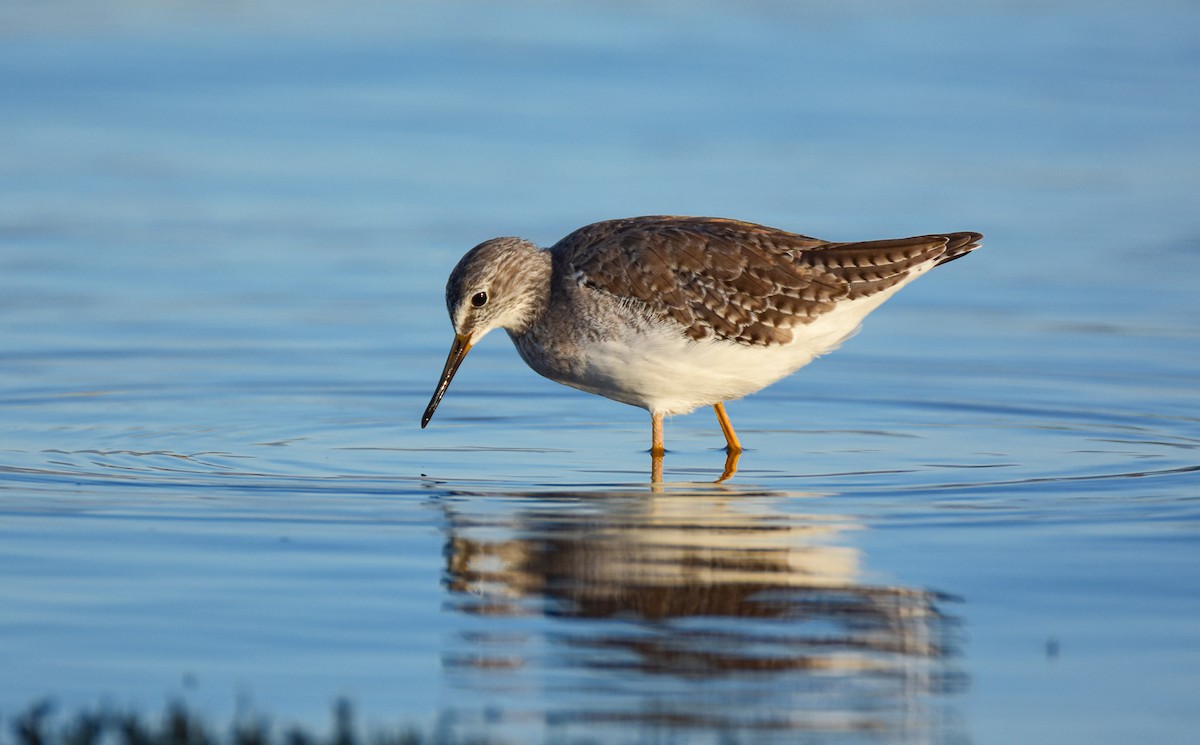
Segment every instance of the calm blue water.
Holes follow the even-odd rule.
[[[747,742],[1184,743],[1200,724],[1200,473],[1200,217],[1200,16],[1191,2],[993,2],[660,4],[292,3],[210,11],[135,3],[9,4],[0,13],[0,717],[49,695],[68,708],[108,702],[150,711],[178,697],[217,717],[248,704],[283,722],[325,723],[332,699],[347,696],[370,727],[410,723],[521,741],[716,742],[731,732]],[[447,273],[464,250],[490,236],[519,234],[546,245],[594,219],[650,213],[717,214],[844,240],[972,228],[988,234],[984,250],[924,278],[888,303],[844,349],[728,410],[746,447],[737,477],[719,486],[722,437],[709,411],[667,421],[666,485],[650,487],[646,413],[551,384],[526,369],[502,335],[474,350],[428,430],[417,426],[451,341],[441,293]]]

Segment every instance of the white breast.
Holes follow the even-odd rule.
[[[820,355],[833,350],[856,332],[864,317],[921,272],[914,272],[906,282],[872,296],[842,303],[810,324],[793,328],[795,338],[789,345],[768,347],[747,345],[731,341],[691,341],[674,328],[631,329],[618,337],[585,344],[578,350],[582,357],[578,374],[559,382],[663,415],[684,414],[700,406],[743,397],[787,376]]]

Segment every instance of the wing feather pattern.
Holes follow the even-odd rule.
[[[714,339],[766,346],[790,343],[795,327],[810,323],[840,302],[870,296],[903,282],[913,271],[932,263],[945,263],[974,250],[982,236],[973,232],[848,243],[835,243],[746,222],[714,218],[655,216],[598,222],[573,232],[553,247],[574,270],[574,277],[581,285],[641,306],[652,318],[675,321],[692,340]]]

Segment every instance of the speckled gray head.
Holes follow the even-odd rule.
[[[451,272],[446,287],[446,305],[456,335],[438,384],[422,419],[422,429],[428,424],[457,370],[470,348],[491,331],[500,327],[518,333],[530,324],[541,308],[545,306],[548,284],[549,259],[542,250],[529,241],[513,237],[500,237],[483,242],[466,253]]]
[[[470,337],[472,344],[477,343],[486,333],[497,328],[519,331],[530,322],[539,298],[547,289],[546,285],[539,286],[534,282],[537,260],[542,251],[529,241],[511,236],[487,240],[473,248],[463,256],[449,276],[446,287],[447,308],[456,333]]]

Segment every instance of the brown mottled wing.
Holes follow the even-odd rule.
[[[901,282],[912,269],[947,253],[947,235],[862,243],[832,243],[759,225],[723,219],[662,216],[609,221],[586,226],[567,236],[552,249],[566,260],[580,284],[641,305],[651,317],[676,321],[690,338],[698,340],[710,337],[766,346],[786,343],[792,340],[792,327],[808,323],[833,308],[838,301],[873,294]]]
[[[802,253],[799,259],[802,264],[819,268],[845,282],[848,290],[847,299],[865,297],[887,289],[904,281],[912,271],[930,262],[940,265],[965,255],[979,246],[982,235],[974,232],[954,233],[848,243],[829,243]]]

